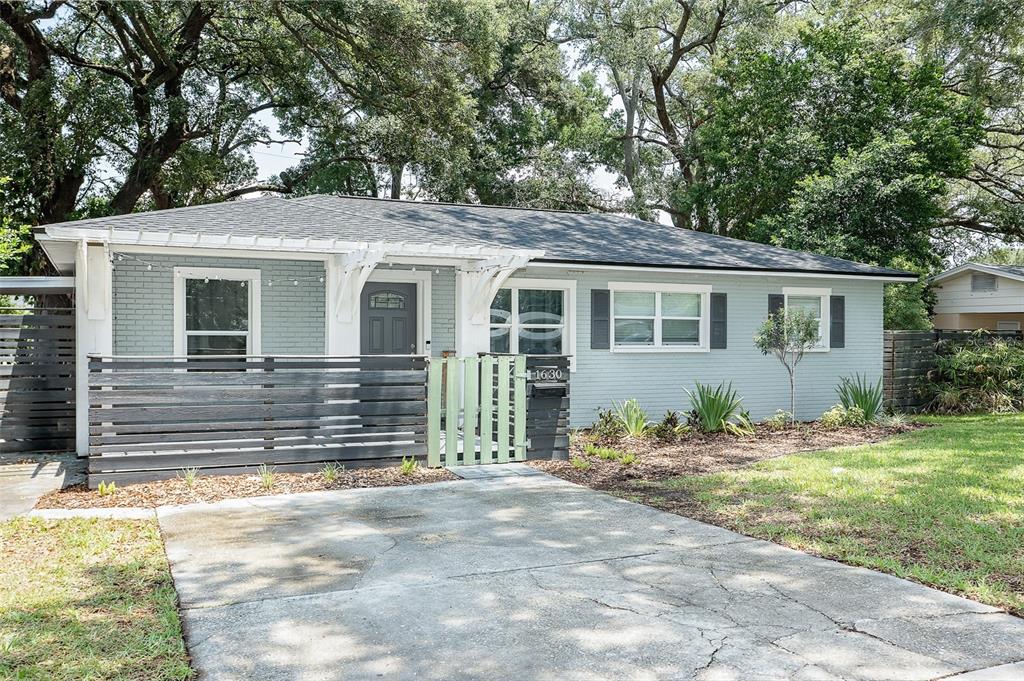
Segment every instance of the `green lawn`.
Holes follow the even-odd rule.
[[[929,418],[934,427],[915,431],[882,443],[784,457],[739,470],[704,476],[677,478],[657,485],[667,495],[690,496],[701,519],[815,554],[896,574],[1024,615],[1024,419],[1023,415]]]
[[[22,518],[0,524],[0,679],[103,679],[160,680],[186,679],[192,677],[176,607],[176,598],[156,522],[77,519],[56,521]]]

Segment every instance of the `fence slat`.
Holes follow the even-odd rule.
[[[480,362],[480,463],[485,464],[493,463],[493,405],[494,397],[493,392],[495,359],[491,356],[484,356]]]
[[[458,431],[460,395],[461,384],[459,371],[462,359],[455,357],[450,357],[443,360],[446,367],[446,405],[445,412],[446,426],[444,466],[453,466],[458,465]]]
[[[524,461],[526,457],[527,446],[526,439],[527,410],[526,405],[526,387],[527,383],[526,372],[526,356],[518,355],[514,361],[514,421],[513,440],[514,444],[513,455],[513,461]]]
[[[509,428],[510,414],[509,393],[510,356],[499,356],[497,362],[498,375],[497,388],[497,463],[507,463],[509,459]]]
[[[443,360],[431,361],[429,369],[428,390],[427,456],[428,466],[433,467],[439,467],[441,463],[440,439],[442,374],[443,370]]]
[[[480,388],[478,384],[478,360],[474,357],[465,358],[464,375],[463,442],[463,456],[462,460],[464,465],[471,465],[476,463],[476,440],[475,427],[477,419],[477,407]]]

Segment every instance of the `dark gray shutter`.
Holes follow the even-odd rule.
[[[769,294],[768,299],[768,311],[770,315],[783,310],[785,305],[785,297],[781,294]]]
[[[845,296],[830,296],[830,348],[841,348],[845,347]]]
[[[727,294],[723,293],[710,293],[710,349],[727,349]]]
[[[610,291],[602,289],[591,289],[591,349],[610,349]]]

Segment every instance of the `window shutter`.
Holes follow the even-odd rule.
[[[610,349],[610,291],[605,289],[591,289],[591,349]]]
[[[830,348],[845,348],[845,296],[830,296]]]
[[[723,293],[710,293],[710,349],[723,349],[727,348],[727,294]]]
[[[783,310],[785,305],[785,296],[781,294],[768,294],[768,311],[770,315]]]

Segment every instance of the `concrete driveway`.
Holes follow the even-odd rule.
[[[989,607],[868,570],[848,567],[588,490],[517,466],[492,467],[487,477],[413,487],[370,489],[241,500],[160,510],[159,517],[182,607],[188,645],[196,667],[206,679],[488,679],[565,681],[579,679],[935,679],[983,669],[960,679],[1017,679],[1024,675],[1024,621]]]

